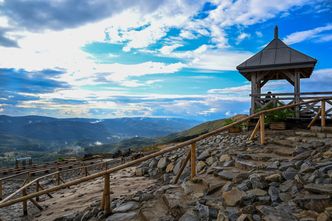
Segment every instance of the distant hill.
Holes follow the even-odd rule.
[[[227,119],[222,119],[206,122],[195,126],[189,129],[179,132],[170,134],[162,137],[156,138],[150,138],[138,137],[122,140],[121,142],[114,144],[95,145],[91,145],[85,148],[86,151],[90,153],[114,152],[119,149],[121,150],[131,148],[131,149],[140,148],[148,148],[155,147],[161,145],[166,145],[172,143],[176,143],[185,141],[194,138],[198,136],[212,131],[228,124],[228,123],[236,121],[243,118],[248,115],[236,115],[232,117]]]
[[[203,134],[210,132],[219,128],[223,126],[227,125],[227,121],[231,120],[232,121],[236,121],[242,118],[248,116],[246,115],[241,115],[239,114],[227,119],[222,119],[211,121],[206,122],[193,127],[189,129],[184,131],[171,134],[168,135],[159,139],[158,143],[163,143],[161,144],[169,143],[173,143],[185,141],[196,137]]]
[[[199,123],[197,121],[175,118],[147,118],[137,117],[133,118],[97,119],[75,118],[62,119],[39,116],[31,116],[13,117],[4,115],[0,115],[0,143],[6,143],[0,148],[23,148],[24,144],[51,147],[57,147],[72,144],[86,144],[98,142],[105,143],[116,143],[124,139],[136,137],[142,137],[153,138],[162,136],[187,129]]]

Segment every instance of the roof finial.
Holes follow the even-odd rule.
[[[274,29],[274,38],[277,39],[278,39],[278,26],[276,25]]]

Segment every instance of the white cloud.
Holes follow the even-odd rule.
[[[172,44],[174,45],[169,45],[163,46],[160,50],[161,53],[165,55],[168,55],[172,53],[175,49],[184,46],[181,44]]]
[[[246,33],[242,33],[239,35],[238,36],[236,40],[236,44],[238,44],[242,42],[243,40],[250,37],[250,34]]]
[[[332,30],[332,24],[327,24],[327,25],[304,31],[295,32],[287,36],[283,39],[286,44],[293,44],[312,39],[317,38],[324,40],[324,35],[319,35],[323,32],[329,31]],[[328,38],[325,40],[329,40]]]

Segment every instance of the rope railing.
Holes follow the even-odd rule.
[[[25,205],[26,201],[42,195],[51,193],[74,185],[93,180],[97,178],[104,177],[104,188],[102,196],[101,207],[105,212],[107,214],[111,213],[110,202],[110,185],[109,178],[110,174],[136,165],[143,162],[161,155],[186,147],[191,146],[187,156],[182,165],[180,170],[175,179],[174,183],[176,183],[190,158],[191,160],[191,178],[196,177],[196,143],[207,138],[218,134],[235,126],[256,118],[259,117],[259,120],[253,132],[249,139],[253,139],[256,132],[260,131],[260,144],[265,144],[265,135],[264,124],[265,114],[275,111],[296,107],[300,105],[316,102],[321,102],[322,113],[324,113],[325,101],[332,99],[332,97],[326,97],[303,102],[296,103],[288,105],[276,107],[271,109],[261,111],[222,127],[197,137],[177,144],[173,144],[158,151],[135,160],[130,161],[106,170],[99,172],[55,186],[35,192],[27,194],[25,190],[37,180],[43,178],[41,177],[36,179],[28,183],[12,194],[1,201],[0,202],[0,208],[6,207],[21,202]],[[321,122],[322,128],[326,126],[325,116],[321,114]],[[18,198],[14,198],[20,191],[24,195]]]

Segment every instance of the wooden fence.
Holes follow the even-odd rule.
[[[38,188],[38,182],[46,176],[40,177],[29,182],[24,185],[19,189],[1,201],[0,202],[0,208],[6,207],[18,203],[23,203],[24,214],[27,214],[27,201],[30,201],[41,210],[43,208],[33,199],[45,194],[49,195],[51,193],[62,189],[98,178],[104,177],[104,188],[101,202],[101,207],[105,212],[107,214],[111,213],[110,186],[109,178],[110,174],[135,165],[156,157],[185,147],[190,146],[188,154],[183,162],[179,171],[174,180],[175,184],[181,175],[182,172],[190,159],[191,159],[191,178],[196,177],[196,143],[211,136],[216,135],[233,127],[258,117],[260,117],[249,139],[254,139],[255,135],[259,130],[260,144],[265,144],[265,114],[268,113],[289,108],[293,108],[298,106],[317,102],[321,103],[320,111],[321,121],[321,126],[326,127],[325,114],[325,103],[327,100],[331,100],[331,97],[326,97],[308,101],[296,103],[258,112],[228,125],[220,128],[187,141],[169,146],[159,151],[111,168],[77,179],[66,182],[46,189],[36,189],[36,191],[28,194],[27,189],[37,183]],[[22,196],[15,198],[17,194],[22,194]],[[45,175],[48,176],[60,173]],[[312,121],[319,119],[319,115],[318,117]]]

